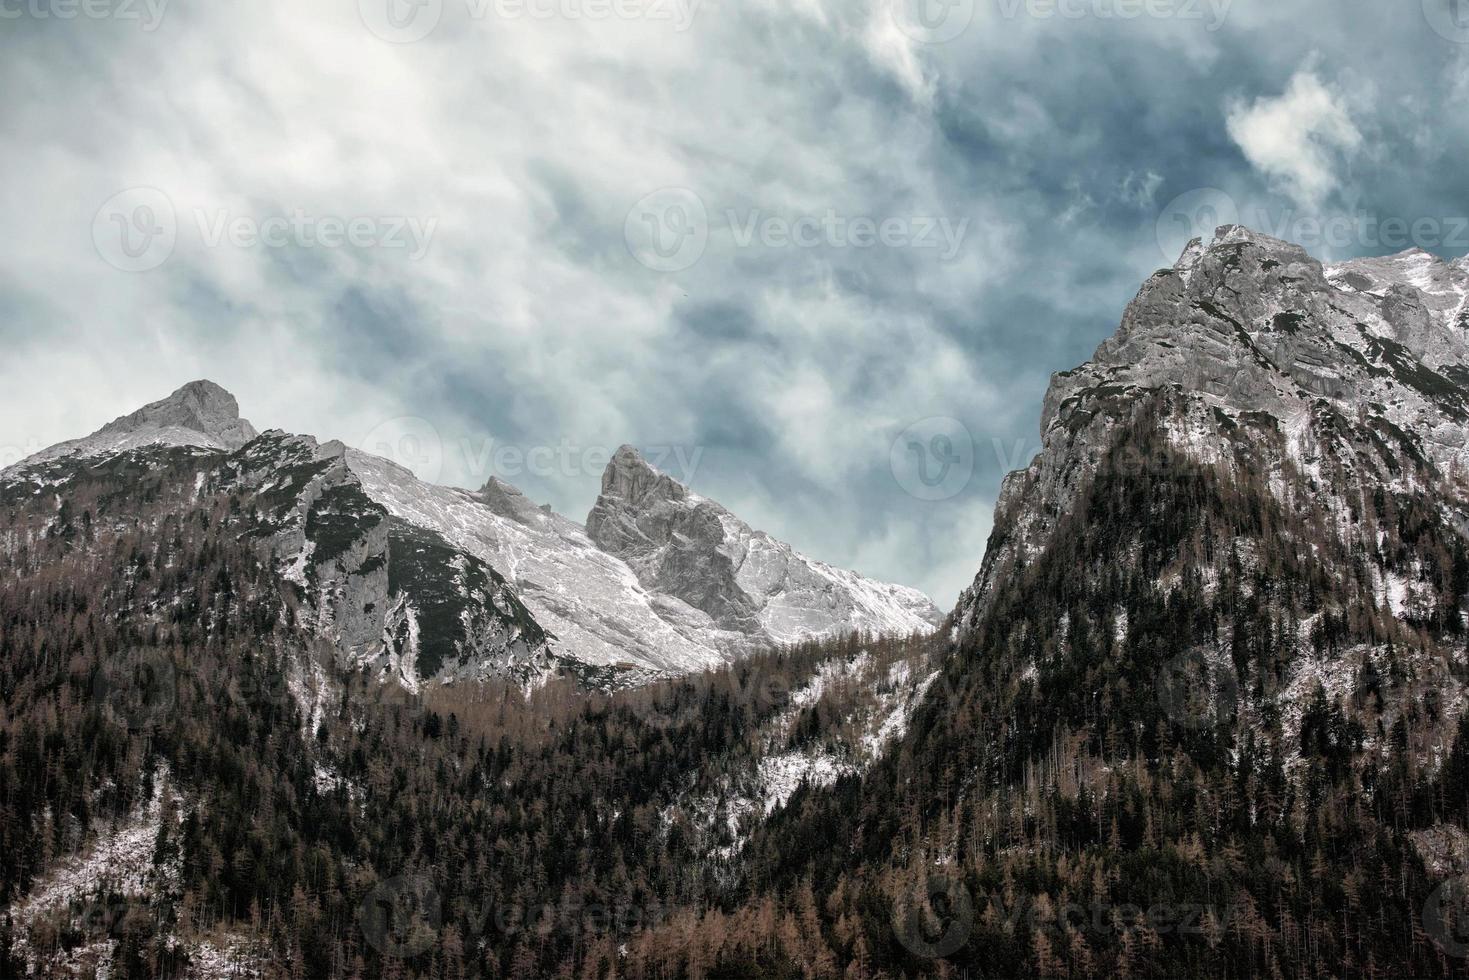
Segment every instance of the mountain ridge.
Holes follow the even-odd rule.
[[[343,445],[272,430],[264,438],[240,415],[237,400],[217,384],[200,380],[83,438],[51,447],[0,473],[0,482],[65,483],[68,467],[115,456],[179,449],[240,459],[233,465],[241,493],[278,498],[280,486],[290,486],[301,498],[278,502],[291,517],[276,530],[281,573],[315,603],[324,636],[349,648],[349,658],[413,689],[426,679],[414,664],[457,664],[453,677],[483,672],[461,659],[466,655],[528,681],[536,674],[565,667],[636,683],[654,677],[710,669],[759,649],[857,631],[893,633],[928,632],[942,620],[937,607],[915,590],[881,584],[806,558],[648,465],[632,447],[623,447],[606,468],[604,489],[620,488],[619,479],[645,479],[660,501],[690,501],[720,528],[727,524],[740,543],[727,547],[722,532],[703,536],[699,550],[681,549],[692,571],[723,565],[710,594],[723,590],[741,614],[728,616],[706,601],[693,581],[635,571],[636,557],[588,534],[588,528],[531,501],[519,489],[493,476],[478,492],[426,483],[394,462]],[[435,579],[421,562],[410,580],[434,596],[433,608],[458,608],[462,619],[486,603],[509,612],[487,612],[498,625],[488,632],[438,616],[439,636],[422,632],[423,602],[392,601],[395,563],[390,541],[407,550],[440,549],[454,568],[476,566],[485,587],[473,590],[446,571]],[[336,536],[357,532],[369,576],[340,564],[341,542],[323,551],[311,534],[326,526]],[[359,525],[320,510],[338,499],[349,501]],[[521,601],[535,627],[527,646],[519,608]],[[767,574],[758,578],[748,557],[764,558]],[[396,624],[381,622],[385,605],[401,618]],[[744,548],[738,571],[725,552]],[[492,635],[503,638],[504,649],[484,646]],[[588,522],[599,527],[597,507]]]
[[[1150,276],[1128,307],[1116,332],[1101,342],[1090,361],[1053,375],[1041,408],[1042,450],[1028,466],[1004,477],[996,517],[1023,509],[1021,499],[1038,493],[1064,512],[1084,479],[1094,472],[1112,431],[1143,392],[1171,390],[1207,414],[1218,410],[1236,423],[1268,416],[1297,453],[1316,425],[1315,413],[1324,406],[1338,414],[1368,413],[1362,425],[1398,447],[1390,456],[1422,454],[1449,478],[1469,467],[1469,330],[1469,277],[1462,259],[1451,263],[1417,250],[1326,266],[1297,245],[1236,225],[1224,225],[1208,240],[1191,240],[1175,265]],[[999,570],[1039,548],[1057,515],[1030,511],[992,540],[977,580],[961,595],[958,617],[972,625]],[[1191,433],[1178,432],[1178,449],[1206,463],[1229,456],[1227,446],[1212,436],[1214,420],[1201,416]]]

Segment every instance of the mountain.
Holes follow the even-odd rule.
[[[891,634],[919,632],[938,626],[941,617],[929,599],[913,589],[874,582],[805,557],[786,544],[753,529],[718,504],[696,494],[648,464],[633,448],[625,446],[617,452],[604,473],[601,493],[587,520],[587,536],[602,550],[628,563],[644,587],[678,599],[706,614],[719,628],[743,637],[736,646],[762,646],[833,636],[847,630]]]
[[[1469,350],[1466,265],[1415,252],[1324,267],[1298,246],[1228,225],[1150,278],[1089,362],[1054,376],[1042,408],[1042,452],[1005,479],[983,565],[955,612],[957,628],[940,673],[901,741],[872,770],[762,824],[746,849],[748,878],[776,901],[796,901],[805,889],[832,897],[822,919],[862,935],[870,962],[896,976],[1462,976],[1469,838],[1469,654],[1465,636],[1469,583]],[[812,840],[854,842],[813,853]]]
[[[171,422],[124,451],[75,452],[0,473],[0,841],[0,973],[154,975],[753,977],[888,980],[916,977],[1464,977],[1469,901],[1469,267],[1418,252],[1325,266],[1295,245],[1228,225],[1149,278],[1090,361],[1054,377],[1041,409],[1042,452],[1004,482],[987,550],[947,629],[881,637],[828,633],[933,621],[921,598],[807,560],[622,449],[584,527],[495,480],[477,491],[429,486],[387,461],[305,437],[269,431],[234,449]]]
[[[196,447],[215,450],[237,450],[256,437],[256,430],[241,416],[236,398],[210,381],[197,381],[184,386],[165,399],[150,404],[129,415],[115,420],[88,437],[59,444],[34,455],[20,464],[29,467],[58,459],[99,457],[151,446]]]
[[[1325,268],[1301,248],[1237,226],[1224,226],[1211,243],[1192,241],[1175,267],[1157,272],[1127,310],[1119,331],[1100,346],[1089,363],[1054,376],[1042,412],[1043,451],[1029,467],[1006,478],[997,510],[997,529],[980,576],[960,602],[960,618],[973,625],[995,584],[1044,548],[1049,535],[1143,403],[1165,404],[1168,451],[1200,464],[1239,467],[1241,453],[1279,477],[1286,465],[1303,470],[1338,514],[1347,507],[1346,496],[1392,490],[1443,501],[1460,520],[1463,494],[1452,486],[1469,462],[1469,275],[1462,260],[1451,265],[1420,251]],[[1344,468],[1328,479],[1321,466]]]
[[[340,445],[274,431],[259,436],[224,389],[201,380],[85,438],[46,450],[0,473],[0,481],[63,490],[69,471],[124,456],[140,461],[179,449],[199,456],[198,488],[228,487],[247,506],[263,510],[274,561],[321,636],[338,647],[344,661],[372,669],[412,689],[427,679],[451,680],[499,674],[529,682],[568,669],[594,684],[624,684],[712,668],[765,647],[860,632],[905,633],[933,630],[943,618],[930,601],[914,590],[881,584],[806,558],[652,469],[627,447],[610,463],[591,522],[600,535],[531,502],[515,488],[494,478],[478,492],[426,484],[396,464]],[[608,530],[611,511],[630,526],[663,521],[656,502],[685,501],[692,521],[711,521],[728,532],[687,538],[688,524],[664,530],[662,558],[629,552]],[[635,503],[612,496],[634,473],[659,489]],[[736,616],[700,591],[708,586],[741,610]],[[661,575],[649,562],[669,564]]]

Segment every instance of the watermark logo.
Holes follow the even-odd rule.
[[[1048,20],[1057,18],[1074,21],[1088,19],[1101,21],[1149,19],[1205,22],[1205,31],[1212,33],[1222,29],[1234,0],[999,0],[1002,18],[1013,20],[1022,14],[1035,19]]]
[[[204,248],[229,248],[377,249],[405,251],[411,261],[419,261],[428,253],[439,220],[414,216],[362,215],[348,217],[312,214],[300,208],[264,217],[236,214],[227,209],[194,209],[188,212],[193,222],[182,222],[168,194],[153,187],[138,187],[123,191],[106,201],[93,217],[92,236],[99,255],[109,264],[125,272],[147,272],[164,264],[174,253],[181,231],[190,227]]]
[[[194,211],[195,226],[205,247],[217,248],[227,245],[241,249],[261,247],[279,249],[287,247],[337,249],[343,248],[405,250],[412,261],[418,261],[428,254],[439,220],[407,216],[362,215],[350,217],[311,214],[299,208],[290,212],[261,218],[253,215],[238,215],[224,209]]]
[[[359,908],[358,919],[368,943],[385,956],[405,959],[421,955],[435,944],[442,921],[442,910],[440,898],[431,881],[425,876],[400,876],[379,883],[367,896]]]
[[[267,705],[281,708],[294,702],[284,664],[279,670],[268,670],[266,664],[258,662],[246,670],[237,664],[227,667],[223,678],[225,695],[237,707],[244,708],[254,705]]]
[[[830,209],[819,215],[811,214],[794,216],[771,214],[756,209],[743,213],[733,210],[725,211],[725,217],[736,247],[747,248],[757,245],[767,248],[835,249],[883,247],[893,249],[942,249],[941,260],[948,263],[957,256],[967,235],[969,219],[961,219],[956,223],[946,216],[887,217],[880,219],[864,215],[848,217]]]
[[[1170,263],[1178,259],[1187,243],[1195,237],[1209,242],[1220,226],[1240,225],[1307,249],[1400,251],[1413,247],[1429,249],[1469,250],[1469,215],[1411,216],[1384,215],[1363,209],[1320,214],[1298,211],[1292,208],[1274,209],[1259,207],[1247,209],[1239,207],[1228,194],[1216,188],[1200,188],[1178,196],[1165,207],[1158,220],[1156,230],[1160,251]]]
[[[0,471],[18,463],[43,450],[46,446],[38,439],[34,437],[29,437],[24,445],[6,445],[0,446]]]
[[[975,910],[972,895],[963,883],[946,875],[932,875],[919,887],[899,897],[894,904],[893,930],[900,943],[912,954],[924,959],[941,959],[960,951],[969,941],[975,928]]]
[[[1226,723],[1234,717],[1239,705],[1240,688],[1231,663],[1215,663],[1210,651],[1202,647],[1196,647],[1171,659],[1163,665],[1156,678],[1156,693],[1161,710],[1175,724],[1183,728],[1202,729]]]
[[[419,480],[436,484],[448,471],[458,478],[482,483],[493,476],[513,482],[526,477],[543,479],[599,477],[616,456],[617,448],[604,445],[584,444],[564,437],[557,443],[526,445],[498,442],[494,437],[469,435],[446,439],[434,423],[418,416],[399,416],[375,426],[357,444],[362,451],[387,460],[411,471]],[[640,455],[649,466],[686,486],[691,485],[703,460],[704,446],[652,445],[643,447]]]
[[[1220,226],[1240,223],[1239,209],[1230,195],[1216,188],[1201,188],[1186,192],[1173,199],[1163,210],[1156,223],[1156,235],[1160,250],[1169,264],[1179,259],[1187,245],[1195,238],[1210,240]]]
[[[1422,910],[1422,919],[1424,930],[1436,946],[1447,956],[1461,958],[1469,956],[1469,876],[1461,875],[1442,882],[1429,895]]]
[[[890,451],[890,468],[899,485],[912,496],[923,501],[936,502],[951,499],[965,490],[972,479],[975,462],[975,446],[972,435],[965,425],[957,419],[946,417],[931,417],[915,423],[904,430],[892,444]]]
[[[1469,44],[1469,0],[1422,0],[1423,15],[1432,30],[1449,41],[1459,44]]]
[[[745,210],[725,209],[714,223],[702,198],[687,188],[664,188],[643,198],[628,212],[623,231],[629,251],[640,264],[657,272],[678,272],[690,268],[703,257],[716,226],[736,248],[799,249],[863,249],[876,248],[934,250],[945,263],[956,259],[966,239],[971,221],[935,215],[891,216],[843,215],[831,207],[820,213],[792,214],[771,213],[759,208]]]
[[[653,271],[669,273],[686,270],[698,262],[707,247],[709,235],[708,213],[703,201],[695,192],[686,188],[663,188],[644,197],[633,206],[625,220],[624,235],[629,251],[638,262]]]
[[[124,272],[144,272],[157,268],[170,258],[176,246],[178,230],[177,217],[171,200],[163,191],[150,187],[135,187],[121,192],[108,199],[95,214],[92,227],[93,241],[99,255],[112,266]]]
[[[429,36],[437,26],[443,15],[444,0],[358,0],[359,15],[365,27],[377,37],[390,43],[401,44],[417,42]]]
[[[927,44],[940,44],[956,39],[966,31],[972,22],[975,14],[975,0],[890,0],[892,17],[899,30],[914,41]]]
[[[413,472],[418,479],[428,483],[436,483],[442,475],[445,461],[444,443],[438,429],[427,419],[414,416],[402,416],[385,421],[374,428],[358,443],[363,451],[388,460]]]
[[[471,21],[584,21],[635,20],[672,24],[675,32],[687,32],[692,26],[705,0],[463,0],[463,13]],[[420,41],[432,34],[443,20],[445,9],[444,0],[358,0],[359,15],[365,27],[378,38],[393,44],[405,44]]]
[[[23,19],[72,21],[79,18],[97,21],[139,22],[143,31],[152,33],[160,26],[170,0],[0,0],[0,21]]]
[[[108,718],[135,733],[154,730],[166,724],[175,711],[178,694],[177,671],[172,661],[162,654],[148,653],[125,658],[100,665],[92,674],[90,686],[92,700]]]
[[[626,705],[637,718],[650,728],[665,730],[682,728],[700,723],[703,718],[703,699],[696,691],[676,680],[665,686],[636,688],[615,696],[617,701]],[[735,667],[730,681],[739,693],[735,696],[741,704],[788,705],[794,692],[788,681],[766,669]]]
[[[78,913],[75,920],[76,928],[84,935],[93,940],[120,937],[123,933],[123,926],[131,907],[127,899],[116,895],[105,895],[87,902]]]

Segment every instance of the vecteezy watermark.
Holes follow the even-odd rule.
[[[144,32],[156,31],[163,19],[170,0],[0,0],[0,21],[25,19],[70,21],[78,19],[138,22]]]
[[[1422,911],[1422,921],[1424,930],[1434,944],[1447,956],[1458,958],[1469,957],[1469,876],[1461,875],[1442,882],[1429,894]]]
[[[414,216],[370,215],[344,216],[312,214],[302,209],[264,216],[232,213],[229,209],[194,208],[189,214],[200,244],[207,248],[241,248],[368,249],[405,250],[412,261],[419,261],[428,253],[439,219]],[[106,201],[93,218],[92,235],[98,254],[111,265],[125,272],[143,272],[159,267],[173,255],[179,238],[181,221],[170,197],[158,188],[142,187],[127,189]]]
[[[637,261],[649,269],[660,272],[678,272],[692,267],[703,255],[707,247],[710,232],[708,212],[701,198],[691,190],[684,188],[663,188],[643,197],[629,211],[624,223],[624,238],[630,252]]]
[[[447,469],[464,480],[482,483],[494,476],[512,482],[525,477],[548,479],[561,477],[574,479],[602,474],[618,452],[618,447],[581,443],[565,437],[554,443],[525,445],[498,441],[492,437],[469,435],[447,440],[433,423],[418,416],[402,416],[383,422],[368,432],[358,443],[359,449],[408,469],[423,482],[434,483],[441,479]],[[641,456],[649,466],[687,486],[693,482],[705,453],[702,446],[655,445],[642,448]]]
[[[138,733],[154,730],[166,724],[174,713],[178,695],[177,671],[172,661],[163,653],[156,651],[142,651],[103,662],[93,672],[90,679],[91,700],[112,722],[125,726],[129,732]]]
[[[848,217],[830,209],[819,215],[788,216],[767,214],[756,209],[743,213],[728,209],[724,215],[737,247],[748,248],[757,245],[768,248],[887,248],[942,249],[941,261],[952,261],[957,255],[967,234],[970,219],[964,218],[955,223],[945,216],[924,216],[876,218],[867,216]]]
[[[3,470],[24,460],[46,448],[40,440],[31,436],[24,445],[0,445],[0,470]]]
[[[122,926],[128,915],[132,905],[125,897],[113,894],[105,894],[85,902],[74,919],[76,929],[89,939],[92,940],[121,937],[123,931]]]
[[[965,490],[972,479],[975,462],[975,446],[971,433],[963,423],[953,418],[937,416],[918,421],[906,429],[891,443],[889,460],[891,472],[902,489],[919,500],[935,502],[951,499]]]
[[[175,248],[178,228],[176,215],[172,202],[163,191],[149,187],[136,187],[121,192],[108,199],[95,214],[92,229],[93,241],[99,255],[111,265],[125,272],[142,272],[156,268],[168,260]]]
[[[1357,248],[1398,251],[1410,248],[1469,250],[1469,215],[1386,216],[1363,209],[1323,214],[1303,213],[1292,208],[1274,209],[1260,207],[1242,210],[1227,193],[1216,188],[1199,188],[1176,197],[1164,208],[1155,228],[1160,249],[1169,263],[1177,259],[1188,242],[1196,237],[1208,241],[1220,226],[1237,224],[1308,249],[1323,248],[1340,251]]]
[[[243,708],[253,705],[267,705],[278,708],[293,704],[295,700],[290,689],[290,682],[286,667],[276,670],[269,669],[267,664],[258,660],[248,667],[233,662],[226,667],[219,679],[225,697],[236,706]]]
[[[1002,18],[1015,21],[1020,15],[1036,19],[1095,20],[1101,21],[1146,19],[1203,22],[1207,32],[1215,32],[1223,27],[1234,0],[997,0]]]
[[[892,17],[899,30],[912,39],[921,43],[938,44],[953,40],[963,34],[973,21],[976,5],[974,0],[889,0]]]
[[[686,32],[692,26],[705,0],[462,0],[467,18],[476,22],[493,19],[510,21],[519,20],[545,21],[562,20],[599,22],[612,20],[641,21],[670,24],[675,32]],[[358,0],[359,15],[369,31],[382,40],[399,44],[421,41],[433,33],[442,21],[445,11],[445,0]]]
[[[1423,14],[1430,27],[1441,36],[1450,41],[1460,44],[1469,44],[1469,0],[1422,0]]]
[[[669,730],[702,723],[704,716],[704,699],[697,691],[676,680],[661,686],[635,688],[615,695],[615,703],[625,705],[638,719],[651,728]],[[787,705],[794,693],[789,680],[766,665],[751,666],[747,663],[733,666],[729,678],[740,704]]]
[[[1207,941],[1229,929],[1242,910],[1238,903],[1225,907],[1196,903],[1153,903],[1117,902],[1095,899],[1085,903],[1044,895],[980,894],[976,899],[960,880],[948,873],[931,874],[920,887],[899,896],[894,903],[893,927],[897,939],[911,954],[922,959],[941,959],[962,951],[971,941],[977,921],[983,920],[1007,935],[1028,937],[1039,934],[1061,937],[1074,933],[1118,935],[1146,929],[1155,934]]]
[[[657,905],[644,906],[627,903],[605,905],[564,898],[558,901],[536,904],[467,909],[463,918],[465,943],[478,944],[497,934],[502,936],[601,935],[628,935],[662,925],[669,919],[668,911]],[[442,899],[427,876],[400,876],[380,882],[364,899],[357,916],[367,942],[385,956],[409,960],[430,950],[438,940],[444,923]]]
[[[927,877],[921,886],[900,896],[894,904],[893,930],[900,943],[915,956],[925,959],[940,959],[957,953],[967,945],[974,931],[976,920],[972,895],[962,882],[948,875],[936,874]]]
[[[700,196],[687,188],[664,188],[640,199],[627,214],[624,226],[625,241],[632,256],[647,268],[661,272],[677,272],[690,268],[705,254],[713,230],[722,230],[736,248],[801,249],[864,249],[873,248],[938,250],[940,261],[949,262],[957,256],[969,231],[969,218],[955,221],[946,216],[921,215],[877,217],[865,215],[844,215],[831,208],[823,212],[796,215],[768,213],[762,209],[726,209],[711,226],[710,214]]]
[[[384,421],[369,431],[357,444],[362,451],[390,461],[410,471],[421,480],[428,483],[435,483],[441,478],[444,467],[444,442],[437,427],[426,419],[415,416],[401,416]]]
[[[1165,206],[1156,223],[1155,231],[1160,250],[1169,263],[1176,261],[1194,238],[1209,240],[1221,226],[1239,224],[1240,220],[1238,206],[1230,195],[1216,188],[1207,187],[1188,191],[1176,197]]]
[[[419,261],[427,254],[438,224],[438,218],[423,219],[416,216],[361,215],[352,217],[311,214],[299,208],[288,213],[264,217],[232,214],[228,209],[196,210],[194,216],[199,236],[207,248],[218,248],[225,245],[243,249],[259,247],[280,248],[287,247],[337,249],[341,248],[407,250],[410,260]]]
[[[1240,690],[1233,664],[1226,658],[1222,661],[1207,648],[1196,647],[1166,661],[1155,679],[1155,691],[1159,705],[1165,716],[1182,728],[1199,729],[1210,728],[1231,721],[1239,708]]]
[[[368,943],[385,956],[397,958],[412,958],[425,952],[437,942],[442,919],[441,897],[426,876],[399,876],[380,882],[366,897],[359,908],[358,919]]]

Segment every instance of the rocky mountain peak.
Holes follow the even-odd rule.
[[[1244,432],[1277,441],[1282,458],[1305,459],[1312,446],[1332,444],[1346,428],[1360,444],[1385,447],[1372,464],[1391,476],[1421,465],[1441,474],[1465,472],[1469,459],[1469,270],[1419,250],[1325,267],[1300,246],[1232,224],[1189,244],[1176,266],[1153,274],[1126,310],[1117,332],[1102,342],[1089,362],[1054,376],[1043,405],[1043,452],[1030,467],[1006,480],[996,525],[1024,528],[987,558],[976,588],[960,604],[975,609],[1009,558],[1022,559],[1043,547],[1058,515],[1066,512],[1110,448],[1146,405],[1161,411],[1177,451],[1206,464],[1233,459]]]
[[[496,477],[490,477],[478,494],[481,501],[495,513],[523,524],[530,523],[544,516],[545,512],[518,488]]]
[[[241,417],[237,399],[214,382],[199,380],[185,385],[166,397],[116,419],[89,436],[52,446],[3,471],[10,477],[66,458],[93,458],[152,447],[194,447],[208,450],[235,451],[257,438],[258,433],[250,423]]]
[[[628,563],[645,587],[677,598],[710,617],[719,628],[756,642],[787,642],[856,627],[885,632],[911,632],[936,625],[942,617],[928,599],[914,590],[880,584],[807,558],[788,545],[750,527],[718,503],[697,494],[648,463],[636,449],[624,445],[614,456],[603,475],[602,492],[588,518],[586,530],[596,547]]]
[[[256,437],[257,431],[241,416],[237,399],[222,387],[208,380],[198,380],[185,385],[166,397],[112,422],[99,431],[98,435],[136,434],[152,430],[180,429],[197,433],[216,443],[220,448],[237,449]]]
[[[636,448],[624,444],[614,455],[603,473],[600,505],[605,501],[608,506],[631,511],[647,511],[665,503],[687,501],[692,495],[682,484],[653,467]]]

